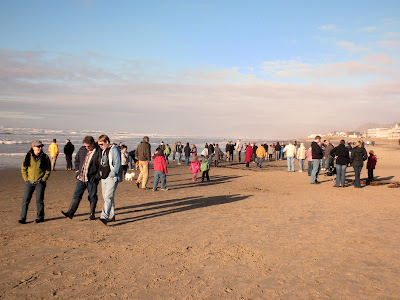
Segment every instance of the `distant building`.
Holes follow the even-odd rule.
[[[400,127],[398,123],[397,122],[393,128],[372,128],[367,130],[367,137],[371,138],[375,138],[394,139],[399,139],[400,137]]]

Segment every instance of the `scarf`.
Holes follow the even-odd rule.
[[[40,152],[38,156],[35,155],[32,149],[26,154],[23,165],[25,167],[29,167],[30,165],[31,160],[31,156],[33,157],[35,161],[36,161],[40,160],[40,164],[39,168],[43,170],[47,170],[49,166],[46,157],[43,152]]]

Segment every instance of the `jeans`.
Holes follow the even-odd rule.
[[[308,161],[308,175],[311,176],[313,164],[312,165],[312,161]]]
[[[154,181],[153,190],[157,190],[157,186],[159,181],[160,178],[161,180],[161,189],[166,189],[167,187],[166,178],[166,174],[164,172],[160,171],[154,171],[155,176]]]
[[[38,182],[32,183],[28,181],[25,184],[25,188],[23,196],[20,218],[21,220],[25,220],[26,218],[28,207],[32,197],[34,191],[36,190],[36,199],[37,215],[37,219],[43,219],[44,217],[44,194],[46,186],[46,182]]]
[[[140,173],[137,179],[137,180],[138,183],[142,183],[142,188],[146,188],[147,182],[148,182],[149,168],[149,161],[139,161],[139,165]]]
[[[185,165],[189,165],[189,158],[191,157],[185,156]]]
[[[209,154],[209,162],[210,166],[211,166],[213,159],[213,154]]]
[[[279,151],[275,151],[275,160],[279,160],[280,156],[280,152]]]
[[[294,157],[287,157],[287,163],[288,171],[295,171]]]
[[[177,163],[179,164],[181,159],[182,153],[177,153]]]
[[[98,199],[97,193],[98,181],[90,182],[83,182],[79,180],[77,180],[75,190],[72,198],[80,201],[86,189],[87,189],[88,193],[88,201],[97,203]]]
[[[175,151],[172,151],[172,159],[174,162],[176,153]]]
[[[259,157],[257,157],[257,166],[261,168],[262,166],[263,158]]]
[[[340,184],[343,188],[345,185],[345,175],[347,167],[347,165],[340,165],[336,164],[336,186],[340,186]]]
[[[326,169],[326,159],[324,158],[322,158],[322,168],[325,169]]]
[[[320,168],[321,159],[313,159],[312,162],[312,169],[311,178],[310,182],[312,183],[315,183],[317,180],[319,174]]]
[[[332,158],[326,158],[325,167],[327,169],[329,169],[331,166],[333,161]]]
[[[72,170],[73,166],[72,165],[72,154],[67,154],[65,155],[67,166],[67,170]]]
[[[239,162],[241,162],[241,151],[237,151],[238,161]]]
[[[113,218],[115,215],[115,210],[114,195],[118,184],[118,180],[117,177],[112,178],[110,177],[105,178],[107,179],[102,179],[101,182],[102,192],[104,200],[104,203],[101,215],[101,218],[104,219]]]
[[[305,159],[299,159],[299,167],[300,171],[304,171],[304,165]]]
[[[353,166],[355,174],[354,188],[355,187],[361,187],[360,179],[361,169],[362,171],[362,166],[360,167]]]

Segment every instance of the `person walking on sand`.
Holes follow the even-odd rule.
[[[304,143],[301,143],[300,146],[297,151],[297,158],[299,161],[299,172],[303,172],[304,170],[304,161],[305,163],[307,149],[305,148]]]
[[[373,172],[375,168],[377,163],[377,159],[375,155],[373,150],[370,150],[369,153],[368,161],[367,162],[368,178],[368,182],[372,182],[374,177]]]
[[[122,145],[120,149],[121,153],[121,163],[123,172],[122,174],[122,178],[125,178],[125,174],[127,173],[128,169],[128,162],[129,164],[128,156],[127,147],[126,145]]]
[[[202,172],[202,180],[200,181],[204,182],[205,177],[206,178],[208,182],[210,180],[209,173],[210,166],[209,165],[209,157],[207,154],[202,160],[200,167]]]
[[[44,195],[46,187],[46,182],[50,175],[51,171],[51,163],[49,158],[42,150],[44,145],[39,141],[33,141],[31,148],[24,158],[21,168],[21,173],[25,182],[25,186],[20,215],[19,223],[25,224],[26,222],[27,211],[34,191],[36,190],[36,201],[37,215],[35,221],[36,223],[40,223],[44,221]]]
[[[241,153],[243,149],[243,144],[242,144],[240,139],[238,139],[236,143],[236,147],[235,148],[237,156],[237,162],[241,163]]]
[[[153,191],[157,191],[157,186],[160,179],[161,179],[161,190],[166,191],[168,190],[167,185],[166,176],[168,173],[165,158],[161,149],[157,149],[154,159],[154,180]]]
[[[321,137],[317,135],[314,140],[311,144],[312,152],[312,160],[313,158],[312,165],[312,170],[310,182],[312,184],[319,184],[318,180],[317,180],[319,173],[320,169],[321,161],[323,154],[321,146]]]
[[[170,144],[166,144],[165,153],[165,158],[168,165],[169,163],[169,157],[171,153],[171,149],[169,145]]]
[[[179,141],[176,146],[177,160],[177,164],[180,165],[181,165],[181,161],[180,163],[182,157],[182,153],[183,147],[182,143]]]
[[[275,159],[276,161],[280,160],[281,145],[279,143],[278,141],[275,147]]]
[[[288,172],[295,172],[295,167],[294,160],[296,156],[296,147],[291,143],[293,142],[289,142],[289,144],[284,147],[283,152],[284,153],[286,153],[287,159],[287,164]]]
[[[345,187],[345,175],[348,163],[349,163],[350,159],[348,150],[345,145],[345,141],[341,140],[338,146],[333,149],[330,151],[330,155],[335,158],[336,158],[336,183],[333,187]]]
[[[171,149],[172,155],[172,161],[175,161],[176,154],[177,142],[174,142],[172,145]]]
[[[79,206],[81,200],[86,189],[88,193],[88,200],[90,204],[90,220],[95,220],[95,212],[98,199],[97,192],[99,183],[101,178],[100,173],[100,169],[101,149],[95,143],[93,136],[85,136],[82,142],[83,146],[78,151],[75,157],[75,161],[76,179],[77,179],[74,192],[72,197],[72,201],[67,212],[61,211],[64,216],[72,219]]]
[[[364,147],[362,147],[362,145],[361,141],[358,141],[356,147],[353,148],[351,154],[350,162],[353,167],[355,175],[354,186],[356,188],[361,188],[360,176],[363,166],[365,160],[367,160],[368,156],[366,151]]]
[[[308,176],[311,176],[313,163],[312,158],[312,149],[311,144],[306,153],[308,164]]]
[[[53,142],[49,145],[48,150],[50,155],[51,163],[51,171],[55,171],[56,161],[59,154],[59,150],[58,145],[56,142],[56,139],[53,139]]]
[[[253,153],[253,144],[249,144],[247,147],[246,152],[246,157],[245,161],[246,163],[246,167],[249,167],[250,162],[252,161]]]
[[[197,180],[197,174],[200,170],[200,164],[197,156],[194,156],[192,160],[190,165],[190,169],[193,174],[193,176],[192,180],[195,181]],[[215,160],[214,161],[215,163]]]
[[[269,143],[271,144],[269,145],[267,153],[268,153],[268,161],[272,161],[274,152],[275,152],[274,145],[273,143]]]
[[[66,170],[72,170],[73,166],[72,165],[72,156],[75,149],[74,145],[73,145],[69,139],[66,140],[66,144],[64,147],[64,151],[66,162],[67,165]]]
[[[257,160],[257,167],[262,168],[262,163],[266,155],[266,153],[265,149],[261,144],[261,146],[257,148],[256,152]]]
[[[104,203],[100,219],[100,220],[105,226],[109,222],[115,221],[115,205],[114,196],[118,183],[122,181],[122,175],[121,156],[120,149],[116,146],[111,144],[108,135],[101,135],[98,139],[98,144],[102,150],[100,168],[101,180],[102,196],[103,194]]]
[[[147,185],[149,173],[149,163],[151,159],[151,146],[149,143],[149,137],[145,136],[144,136],[142,141],[138,146],[136,152],[137,157],[139,161],[139,167],[140,173],[137,179],[136,184],[139,189],[140,187],[140,183],[142,189],[147,189]]]
[[[325,143],[324,157],[325,161],[325,168],[326,170],[330,170],[331,167],[333,167],[333,158],[330,153],[334,148],[332,144],[331,144],[329,140],[326,140]]]
[[[213,158],[214,163],[214,167],[218,167],[219,162],[222,155],[222,151],[220,149],[218,144],[216,144],[214,148],[214,160]]]
[[[185,148],[184,146],[185,161],[185,165],[189,165],[189,161],[191,152],[191,149],[188,142],[187,141]]]

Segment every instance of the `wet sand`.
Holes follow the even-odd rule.
[[[75,184],[74,173],[60,170],[51,174],[45,196],[45,223],[34,224],[36,209],[34,196],[28,212],[28,224],[23,225],[18,222],[24,184],[19,170],[1,170],[0,175],[3,190],[1,199],[2,221],[0,227],[1,247],[0,298],[7,299],[44,298],[111,299],[384,299],[398,299],[400,294],[400,189],[377,186],[333,188],[332,177],[320,176],[321,185],[310,185],[307,173],[288,173],[286,167],[286,161],[266,162],[261,170],[252,165],[248,170],[243,165],[223,163],[221,168],[211,168],[211,182],[192,182],[190,168],[170,163],[167,180],[170,191],[139,190],[133,181],[120,183],[116,193],[116,222],[105,226],[98,220],[88,220],[89,205],[85,194],[74,220],[63,218],[60,211],[68,209]],[[400,182],[400,148],[393,145],[374,147],[378,160],[375,176],[380,180]],[[103,203],[99,187],[98,217]],[[348,168],[347,180],[351,180],[354,173]],[[363,167],[362,178],[367,177],[367,171]],[[149,186],[153,183],[152,171]]]

